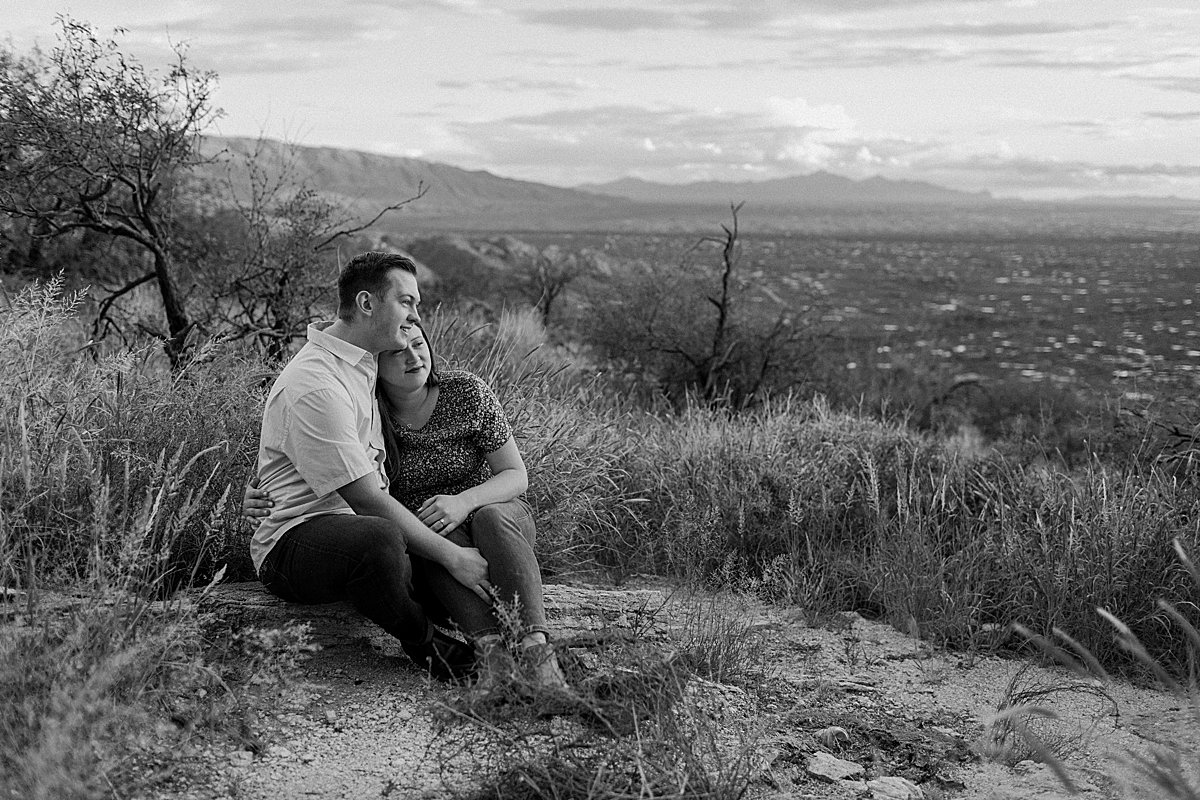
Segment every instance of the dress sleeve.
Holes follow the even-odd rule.
[[[476,376],[471,375],[478,401],[480,425],[479,443],[484,453],[491,453],[503,446],[512,435],[511,427],[495,394],[485,382]]]

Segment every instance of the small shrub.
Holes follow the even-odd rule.
[[[751,780],[758,732],[753,716],[754,692],[762,683],[763,640],[737,612],[738,604],[676,599],[661,611],[653,626],[662,641],[611,634],[588,636],[591,667],[587,676],[574,666],[581,648],[563,641],[564,663],[578,695],[574,713],[551,724],[531,718],[538,707],[471,703],[469,692],[465,702],[443,709],[439,734],[432,749],[450,773],[479,776],[474,789],[457,791],[457,796],[475,798],[597,798],[643,797],[712,800],[743,797]],[[742,680],[748,688],[730,684]]]

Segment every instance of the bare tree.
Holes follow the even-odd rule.
[[[354,223],[342,207],[324,197],[299,177],[294,148],[279,152],[261,139],[244,152],[226,153],[221,157],[227,167],[207,224],[208,235],[191,237],[202,248],[191,257],[206,286],[204,323],[228,338],[253,340],[268,357],[278,361],[289,354],[292,341],[304,335],[306,325],[324,315],[338,267],[334,245],[367,229],[386,214],[422,197],[427,189],[419,183],[412,197],[386,206],[366,222]],[[216,240],[208,248],[202,245],[208,236]]]
[[[582,276],[595,270],[589,253],[567,251],[557,246],[552,245],[540,250],[531,248],[531,252],[518,252],[513,255],[518,290],[537,310],[544,326],[548,326],[555,301],[560,297],[570,283]]]
[[[684,255],[679,264],[639,264],[627,268],[617,281],[616,292],[593,300],[590,337],[610,355],[625,363],[634,364],[657,381],[667,395],[679,403],[686,395],[697,396],[707,402],[742,408],[754,404],[766,390],[783,391],[805,382],[804,364],[811,360],[821,336],[815,311],[816,287],[811,287],[813,297],[783,300],[768,286],[753,283],[739,272],[742,248],[738,217],[743,204],[731,205],[731,223],[721,225],[722,235],[701,237]],[[706,265],[694,266],[691,261],[697,251],[711,245],[719,247],[720,259],[715,269]]]
[[[215,75],[191,68],[181,47],[174,48],[175,59],[164,76],[155,75],[120,50],[115,40],[100,38],[91,26],[60,16],[58,44],[47,56],[38,50],[26,58],[11,52],[0,53],[0,213],[29,221],[34,243],[84,229],[133,243],[146,255],[148,269],[102,297],[98,326],[107,324],[112,306],[138,286],[154,281],[166,320],[166,334],[159,333],[172,363],[178,363],[191,322],[175,273],[173,232],[182,181],[190,168],[202,162],[197,145],[200,132],[218,115],[210,103]]]

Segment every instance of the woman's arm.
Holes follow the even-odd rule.
[[[453,530],[465,520],[467,516],[484,505],[512,500],[528,489],[528,475],[523,459],[511,435],[506,442],[498,449],[486,454],[485,458],[493,475],[486,481],[456,495],[435,495],[424,502],[418,511],[418,518],[428,526],[443,535]]]

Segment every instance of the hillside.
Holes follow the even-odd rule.
[[[245,158],[256,152],[256,163],[277,173],[286,164],[292,170],[291,182],[310,186],[363,214],[416,195],[419,184],[427,188],[424,197],[404,208],[403,216],[431,224],[443,219],[470,226],[482,224],[524,224],[535,228],[540,215],[552,212],[556,219],[567,220],[610,214],[626,204],[620,200],[574,190],[500,177],[482,170],[471,171],[444,164],[409,158],[327,147],[293,146],[271,140],[207,137],[203,149],[210,155],[222,154],[217,165],[209,168],[213,174],[223,176],[228,168],[239,183],[246,180]]]
[[[878,176],[858,181],[819,170],[811,174],[763,181],[724,182],[710,181],[673,185],[628,178],[602,184],[586,184],[577,188],[587,191],[649,203],[707,204],[746,201],[764,204],[792,206],[816,206],[842,204],[919,203],[985,203],[993,200],[987,192],[971,193],[954,190],[919,181],[895,181]]]

